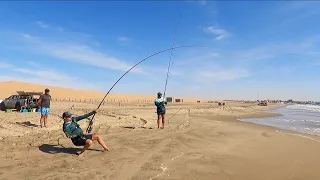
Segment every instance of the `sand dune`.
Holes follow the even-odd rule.
[[[104,97],[105,93],[96,91],[82,90],[78,90],[67,88],[60,87],[46,86],[36,84],[32,84],[23,82],[11,81],[5,82],[0,82],[0,99],[3,99],[13,94],[17,94],[16,91],[28,91],[43,92],[45,88],[49,88],[51,91],[51,95],[53,99],[62,100],[69,100],[69,99],[78,101],[80,100],[88,100],[92,99],[93,100],[100,101]],[[145,95],[123,94],[119,94],[111,93],[107,96],[109,100],[124,100],[128,101],[143,100],[147,100],[151,101],[155,99],[157,91],[154,95]],[[184,102],[196,102],[201,99],[192,98],[174,97],[177,98],[183,98]]]

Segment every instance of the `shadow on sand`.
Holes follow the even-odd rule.
[[[133,126],[121,126],[122,128],[129,129],[135,129],[137,127]]]
[[[28,121],[24,122],[20,123],[22,122],[16,122],[17,124],[28,127],[38,127],[39,125],[31,123],[30,121]]]
[[[39,150],[46,153],[55,154],[63,153],[66,154],[77,154],[78,151],[81,151],[82,148],[66,148],[62,147],[59,145],[52,145],[48,144],[44,144],[39,147]],[[89,147],[88,151],[101,151],[103,150],[91,149]]]

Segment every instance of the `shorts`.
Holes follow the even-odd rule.
[[[157,108],[157,115],[164,115],[166,113],[166,109],[164,108]]]
[[[87,135],[79,136],[71,139],[74,145],[77,146],[84,146],[86,142],[88,139],[92,140],[92,135],[90,134]]]
[[[46,115],[50,114],[50,108],[46,108],[42,107],[40,110],[40,111],[42,115]]]

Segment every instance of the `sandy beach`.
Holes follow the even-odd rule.
[[[320,180],[320,98],[319,87],[320,73],[320,24],[318,29],[320,14],[320,1],[236,1],[192,0],[184,1],[40,1],[16,1],[1,1],[0,7],[0,180]],[[161,125],[163,114],[165,118],[165,126]]]
[[[111,152],[105,153],[97,142],[81,157],[74,155],[81,147],[74,146],[71,141],[64,136],[61,128],[62,120],[59,116],[65,111],[69,110],[76,115],[81,115],[95,109],[97,105],[93,104],[61,102],[52,102],[52,113],[49,118],[49,126],[46,130],[38,128],[40,113],[34,113],[0,112],[0,141],[2,145],[0,149],[0,179],[117,179],[121,180],[130,179],[181,179],[258,180],[299,180],[314,180],[320,178],[320,172],[316,169],[320,164],[319,160],[320,137],[283,131],[275,128],[242,122],[236,119],[244,117],[258,117],[279,115],[267,113],[266,110],[278,107],[278,104],[271,104],[266,107],[257,106],[256,103],[227,103],[224,109],[213,103],[176,103],[167,105],[167,123],[165,129],[161,130],[156,129],[156,117],[154,105],[150,103],[130,103],[119,105],[115,103],[102,106],[97,115],[93,131],[95,133],[101,134]],[[84,119],[80,124],[82,128],[87,128],[87,123]],[[74,109],[70,110],[73,104]]]

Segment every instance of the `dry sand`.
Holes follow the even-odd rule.
[[[320,179],[320,172],[318,168],[320,164],[320,138],[318,137],[282,131],[274,128],[242,122],[236,119],[242,117],[252,117],[275,116],[264,111],[278,105],[271,105],[267,107],[260,107],[255,104],[235,103],[229,104],[223,109],[214,104],[197,103],[168,104],[166,117],[169,122],[163,130],[156,129],[156,115],[153,103],[145,104],[136,104],[130,103],[119,106],[115,104],[109,104],[102,107],[96,116],[93,132],[101,134],[111,152],[104,153],[97,142],[81,157],[74,155],[82,147],[75,147],[64,135],[61,128],[62,121],[59,117],[66,109],[79,116],[96,108],[95,104],[52,102],[52,113],[49,118],[49,128],[43,130],[38,127],[40,115],[36,113],[10,113],[0,112],[0,141],[2,145],[0,149],[0,180],[9,179],[116,179],[122,180],[131,179],[138,180],[143,179],[149,180],[153,179],[214,180],[315,180]],[[80,126],[86,128],[87,123],[84,119]],[[69,109],[74,104],[74,110]]]

